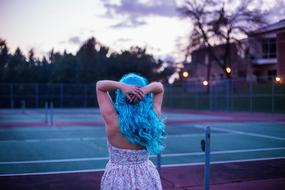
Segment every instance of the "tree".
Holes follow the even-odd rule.
[[[2,81],[3,80],[4,70],[7,65],[9,58],[9,50],[8,48],[5,40],[2,40],[0,37],[0,81]]]
[[[242,43],[240,39],[247,34],[261,25],[266,23],[265,18],[265,13],[255,6],[256,0],[245,0],[241,1],[223,0],[185,0],[184,6],[179,9],[183,16],[190,18],[193,24],[193,30],[190,36],[190,42],[187,47],[186,59],[190,54],[191,52],[200,48],[206,48],[208,54],[220,67],[224,72],[227,78],[231,78],[231,73],[226,71],[226,68],[231,66],[231,59],[230,55],[232,44],[240,48]],[[218,44],[223,44],[223,54],[222,58],[214,51],[214,47]],[[210,76],[211,60],[208,64],[208,70],[207,79],[209,80]],[[234,7],[233,2],[238,2],[238,5]]]
[[[28,53],[28,59],[29,67],[35,66],[35,62],[36,62],[34,55],[34,50],[32,49],[30,49]]]
[[[65,52],[61,59],[56,62],[55,62],[52,73],[51,72],[51,77],[50,81],[52,82],[65,83],[75,83],[77,82],[76,71],[77,65],[77,61],[74,55],[66,53]]]
[[[112,73],[115,79],[119,79],[120,78],[125,74],[132,72],[140,74],[144,76],[150,80],[154,80],[159,78],[162,76],[166,76],[164,75],[159,75],[161,74],[157,71],[162,65],[162,61],[160,60],[155,60],[153,56],[147,53],[145,48],[135,47],[131,47],[130,50],[125,50],[118,54],[119,53],[114,53],[111,55],[112,61],[109,68],[110,68],[109,72],[110,74]],[[170,75],[173,74],[172,72]]]
[[[105,46],[94,38],[90,38],[80,47],[76,55],[71,54],[64,50],[63,54],[52,49],[47,57],[43,57],[42,60],[35,58],[34,52],[31,48],[26,59],[19,47],[17,48],[14,54],[10,55],[5,41],[0,39],[0,63],[2,82],[23,82],[46,83],[94,83],[99,80],[104,79],[110,79],[117,80],[125,74],[129,72],[134,72],[143,75],[151,80],[158,80],[167,78],[174,73],[174,70],[165,68],[163,72],[160,72],[163,63],[161,60],[157,60],[150,54],[148,54],[145,48],[135,47],[130,48],[130,50],[125,50],[119,53],[115,52],[111,53],[109,47]]]
[[[108,48],[104,46],[94,38],[90,38],[81,46],[76,55],[78,59],[79,65],[78,71],[81,82],[95,82],[100,79],[104,76],[106,76],[106,67]]]
[[[15,50],[15,52],[8,61],[6,66],[5,67],[5,72],[3,76],[5,82],[26,82],[25,78],[26,79],[29,78],[29,74],[28,76],[25,72],[27,65],[26,59],[19,47]]]

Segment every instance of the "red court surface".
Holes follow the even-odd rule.
[[[252,190],[280,190],[285,188],[285,159],[276,159],[269,161],[254,161],[233,163],[213,164],[211,166],[211,177],[210,181],[212,190],[243,190],[247,189]],[[93,190],[100,189],[100,183],[102,172],[87,172],[85,173],[53,174],[51,175],[36,175],[4,177],[0,177],[1,190],[50,190],[54,189],[69,190]],[[161,173],[161,177],[163,185],[163,189],[168,190],[203,190],[203,165],[196,166],[183,166],[162,168]]]

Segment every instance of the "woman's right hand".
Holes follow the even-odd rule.
[[[131,103],[135,103],[140,100],[144,97],[144,93],[140,88],[140,87],[133,85],[123,84],[121,88],[121,90],[125,96],[126,96],[128,101]]]

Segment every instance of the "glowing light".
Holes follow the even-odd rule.
[[[190,75],[189,74],[187,71],[184,71],[182,74],[183,77],[186,78]]]
[[[281,82],[281,78],[280,77],[276,77],[275,80],[277,82]]]
[[[230,67],[226,67],[226,71],[228,74],[231,73],[231,68]]]
[[[207,86],[208,85],[208,81],[206,80],[204,80],[203,83],[204,86]]]

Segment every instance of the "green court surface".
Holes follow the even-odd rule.
[[[73,109],[75,110],[55,110],[55,114],[54,118],[55,122],[55,126],[50,126],[43,123],[45,117],[43,110],[32,110],[22,113],[21,110],[11,111],[0,110],[0,122],[8,123],[17,122],[39,122],[39,126],[16,126],[10,127],[8,126],[0,127],[0,176],[6,176],[21,175],[84,172],[87,171],[99,171],[103,170],[108,160],[107,144],[103,125],[85,126],[57,126],[56,124],[65,121],[73,122],[78,121],[102,121],[98,111],[94,109],[86,111]],[[285,121],[264,121],[260,122],[256,121],[241,122],[229,116],[214,116],[202,114],[170,113],[163,113],[168,120],[181,120],[185,119],[200,120],[204,122],[196,123],[170,124],[166,125],[167,138],[165,142],[166,148],[162,155],[162,167],[203,164],[204,160],[204,152],[202,152],[200,142],[204,137],[205,127],[211,126],[211,162],[216,163],[239,162],[253,160],[263,160],[279,158],[285,158]],[[156,155],[150,155],[151,160],[156,164]],[[217,122],[213,122],[216,118]]]

